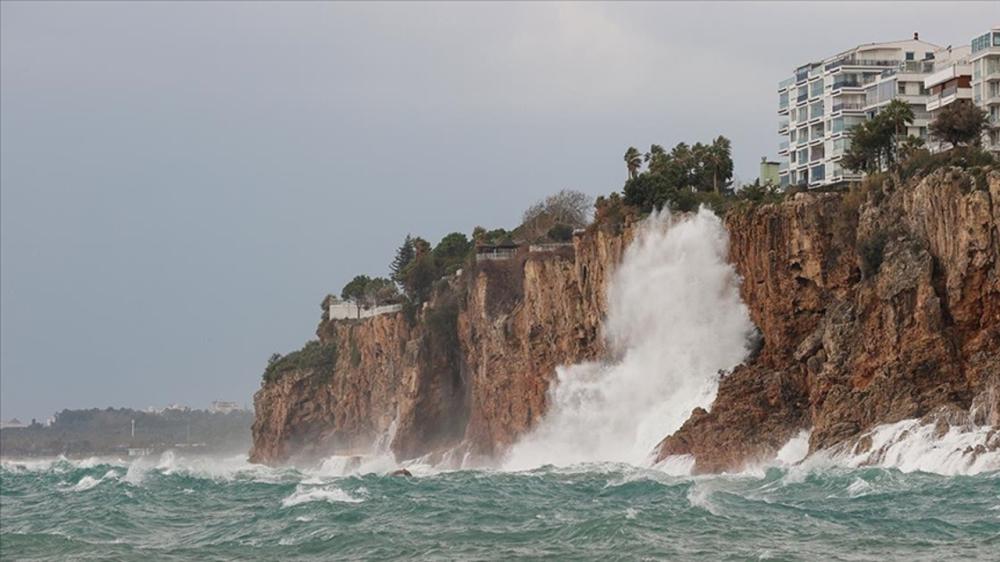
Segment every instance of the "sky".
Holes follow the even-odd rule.
[[[861,43],[919,37],[941,45],[962,44],[1000,22],[1000,3],[826,4],[807,3],[511,4],[192,3],[1,3],[0,8],[0,418],[43,419],[64,408],[182,404],[203,408],[216,398],[250,404],[269,355],[299,348],[315,331],[322,299],[357,274],[384,275],[396,247],[408,232],[435,241],[448,232],[517,225],[525,207],[565,187],[598,196],[622,188],[625,148],[710,140],[720,133],[732,139],[737,178],[753,181],[761,155],[776,156],[776,84],[798,66]]]

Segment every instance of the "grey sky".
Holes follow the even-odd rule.
[[[267,356],[299,347],[314,331],[321,299],[358,273],[384,274],[394,249],[408,231],[435,241],[448,231],[516,225],[520,212],[537,198],[566,187],[600,195],[620,188],[625,172],[622,155],[626,146],[705,141],[720,133],[732,138],[738,177],[753,180],[760,156],[776,154],[775,84],[799,64],[864,42],[908,38],[914,30],[933,43],[958,45],[1000,21],[1000,3],[958,4],[480,4],[78,3],[3,3],[0,15],[0,311],[0,417],[43,418],[64,407],[163,405],[174,401],[202,407],[213,399],[251,400]]]

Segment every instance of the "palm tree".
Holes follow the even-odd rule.
[[[629,179],[635,179],[642,164],[642,156],[638,150],[634,147],[630,146],[625,153],[624,158],[627,168]]]
[[[907,126],[913,122],[915,117],[911,106],[907,103],[899,99],[894,99],[882,109],[877,118],[882,120],[885,125],[891,132],[891,137],[889,144],[886,148],[886,160],[888,165],[892,165],[897,159],[897,153],[900,142],[907,136],[906,132]]]
[[[713,190],[717,193],[721,193],[721,185],[727,183],[732,176],[733,170],[733,162],[731,156],[731,141],[725,137],[720,135],[709,146],[705,147],[704,154],[707,171],[711,174]]]

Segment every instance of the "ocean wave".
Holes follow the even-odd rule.
[[[330,486],[322,487],[313,487],[300,484],[296,488],[292,494],[282,499],[281,503],[282,507],[287,508],[311,502],[348,503],[362,503],[364,499],[356,497],[339,488]]]

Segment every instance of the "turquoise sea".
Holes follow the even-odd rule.
[[[361,560],[384,559],[465,560],[554,559],[595,560],[1000,560],[1000,472],[953,477],[880,468],[771,469],[735,476],[679,477],[628,465],[602,464],[512,472],[474,470],[442,471],[413,466],[414,477],[389,476],[382,472],[336,476],[317,470],[274,469],[246,464],[242,459],[181,459],[170,456],[132,461],[100,460],[4,461],[0,475],[0,558],[7,560]]]

